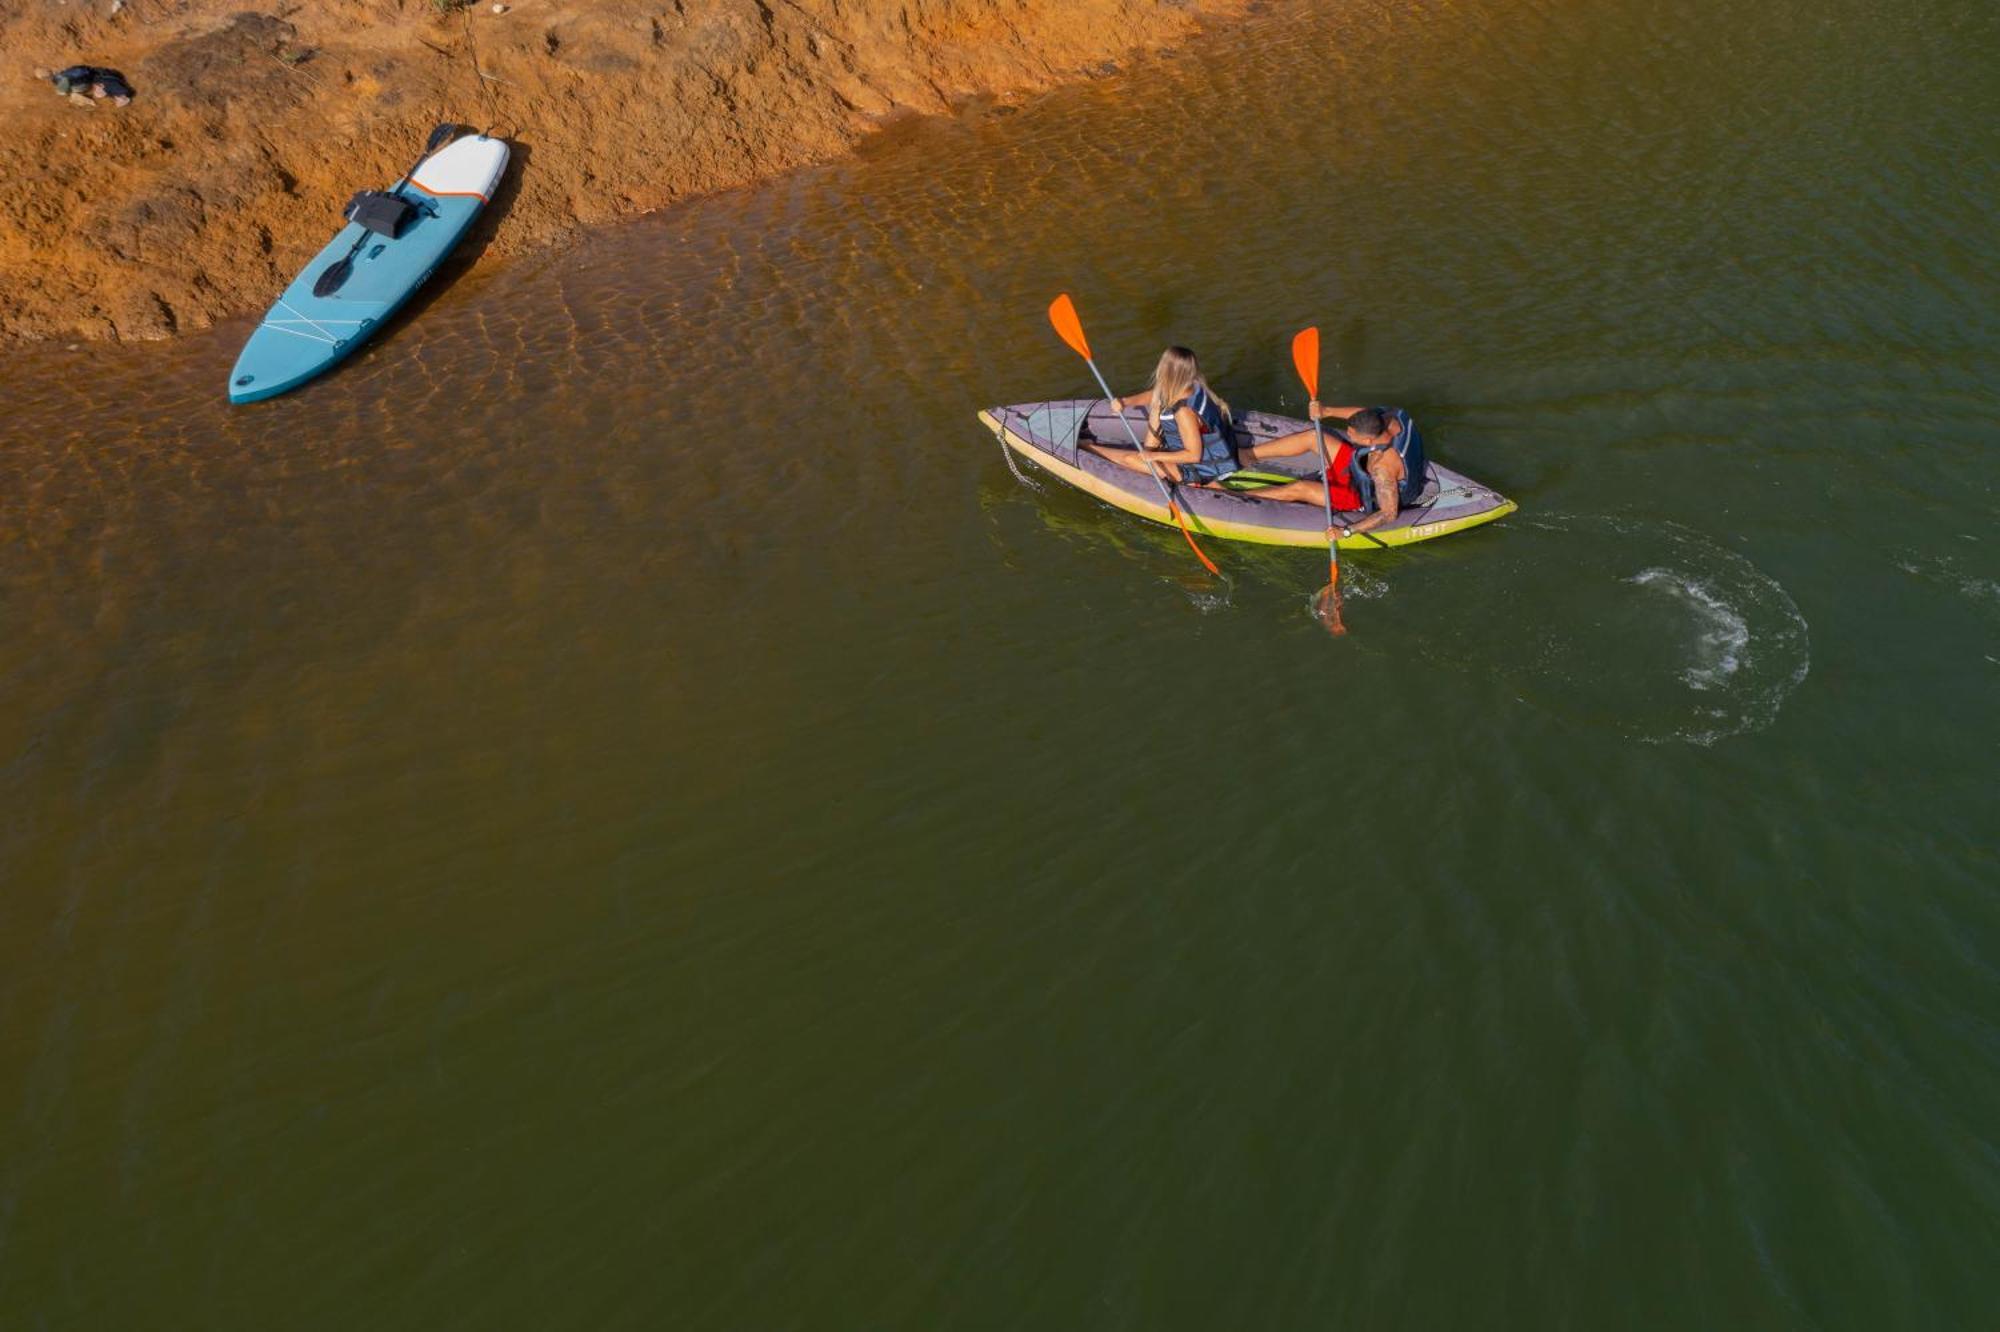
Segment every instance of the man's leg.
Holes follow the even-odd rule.
[[[1316,451],[1316,431],[1307,430],[1280,437],[1242,450],[1240,456],[1250,462],[1305,454]]]

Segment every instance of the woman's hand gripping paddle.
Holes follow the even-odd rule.
[[[1315,416],[1314,427],[1322,472],[1329,545],[1329,583],[1315,600],[1331,633],[1337,636],[1347,632],[1341,617],[1339,578],[1338,538],[1335,534],[1330,481],[1330,463],[1324,437],[1323,421]],[[1311,401],[1317,401],[1320,360],[1320,334],[1316,325],[1300,331],[1293,340],[1292,349],[1294,363]]]
[[[1049,319],[1059,337],[1087,363],[1108,400],[1115,398],[1094,362],[1070,295],[1059,294],[1049,308]],[[1134,446],[1156,483],[1168,510],[1190,547],[1210,574],[1220,576],[1220,570],[1198,546],[1161,472],[1146,451],[1121,407],[1119,415]]]

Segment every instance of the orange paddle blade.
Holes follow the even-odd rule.
[[[1058,296],[1050,305],[1048,313],[1051,324],[1058,335],[1069,347],[1086,360],[1092,359],[1079,318],[1071,298],[1066,292]]]
[[[1206,570],[1212,575],[1220,577],[1220,570],[1197,544],[1177,506],[1170,504],[1169,511],[1190,547]]]
[[[1342,616],[1340,591],[1336,580],[1321,590],[1315,602],[1315,612],[1333,636],[1341,636],[1347,633]]]
[[[1316,325],[1304,329],[1295,335],[1292,345],[1292,352],[1295,366],[1310,398],[1317,400],[1320,362],[1320,332]]]

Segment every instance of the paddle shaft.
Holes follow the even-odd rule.
[[[440,125],[432,133],[420,155],[386,193],[400,197],[400,191],[423,163],[443,146],[440,139],[449,139],[456,129],[456,125]],[[350,265],[354,257],[366,244],[371,234],[365,231],[354,243],[347,254],[327,270],[344,265]]]
[[[1331,492],[1331,471],[1330,460],[1325,441],[1323,419],[1315,416],[1314,423],[1317,448],[1322,467],[1324,509],[1329,531],[1335,526]],[[1329,537],[1330,582],[1337,583],[1339,567],[1337,537]]]
[[[1323,419],[1315,415],[1314,422],[1316,443],[1322,467],[1324,510],[1328,526],[1329,570],[1329,582],[1327,590],[1330,629],[1336,636],[1346,633],[1340,613],[1338,538],[1333,532],[1334,522],[1331,492],[1331,464],[1325,441]]]

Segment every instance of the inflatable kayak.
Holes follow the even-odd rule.
[[[230,377],[229,400],[235,403],[258,401],[287,391],[331,369],[369,338],[410,297],[463,236],[477,214],[488,203],[509,159],[505,142],[473,134],[450,143],[425,159],[388,194],[411,206],[392,236],[351,220],[305,268],[278,299],[242,349]],[[351,269],[333,289],[317,295],[329,268],[351,257]]]
[[[1077,446],[1090,440],[1129,447],[1129,440],[1116,412],[1101,399],[1053,401],[989,408],[979,416],[1009,450],[1056,477],[1120,509],[1165,524],[1173,523],[1149,474],[1125,470]],[[1322,505],[1257,500],[1253,491],[1234,492],[1176,486],[1176,497],[1193,530],[1204,535],[1263,544],[1324,548],[1326,524]],[[1392,523],[1339,541],[1341,549],[1367,549],[1376,545],[1401,546],[1476,527],[1516,511],[1515,502],[1431,460],[1422,492]],[[1249,411],[1232,423],[1239,448],[1310,428],[1310,422]],[[1320,474],[1316,452],[1259,462],[1245,478],[1269,477],[1273,483]],[[1144,409],[1131,407],[1126,414],[1137,431],[1144,431]]]

